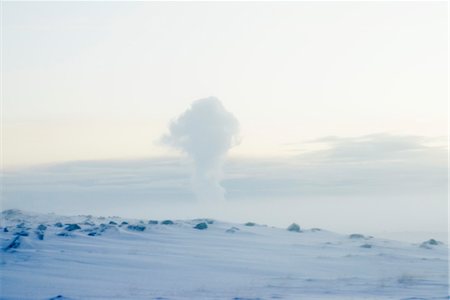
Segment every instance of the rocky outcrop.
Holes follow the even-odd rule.
[[[442,244],[442,242],[436,240],[432,238],[433,239],[430,239],[421,243],[420,246],[422,248],[428,249],[432,249],[434,247]]]
[[[72,231],[81,229],[81,227],[77,224],[67,224],[66,228],[64,229],[67,231]]]
[[[139,231],[141,231],[141,232],[145,230],[146,228],[145,226],[141,225],[131,225],[127,226],[128,230]]]
[[[350,234],[349,237],[351,239],[365,239],[366,237],[364,235],[360,234]]]
[[[200,230],[204,230],[208,228],[208,226],[206,222],[201,222],[194,226],[194,228]]]
[[[12,240],[4,249],[4,251],[7,251],[12,249],[16,249],[20,247],[21,243],[21,236],[17,235]]]
[[[301,230],[300,226],[297,224],[296,223],[292,223],[287,229],[288,231],[295,232],[300,232]]]

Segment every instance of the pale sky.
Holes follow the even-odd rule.
[[[447,2],[367,2],[209,3],[92,3],[82,2],[58,3],[4,2],[3,7],[3,139],[5,168],[76,160],[153,157],[168,154],[170,150],[156,142],[167,130],[167,123],[188,107],[192,101],[214,95],[240,120],[242,143],[231,151],[231,156],[281,156],[291,154],[293,144],[330,135],[347,137],[378,133],[389,133],[444,138],[447,134]]]

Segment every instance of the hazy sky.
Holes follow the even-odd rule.
[[[427,136],[447,136],[447,2],[438,2],[367,2],[209,3],[98,3],[76,2],[17,3],[7,2],[3,4],[3,72],[4,162],[6,167],[72,160],[145,157],[167,154],[168,149],[154,142],[166,131],[168,122],[197,99],[215,95],[240,120],[242,144],[231,151],[233,155],[261,156],[290,154],[290,144],[327,135],[354,136],[380,132]]]
[[[161,143],[161,137],[170,132],[167,125],[197,100],[215,95],[240,123],[240,144],[232,148],[225,164],[223,182],[230,205],[218,211],[204,213],[241,222],[250,216],[257,221],[284,226],[291,221],[338,230],[416,230],[447,231],[447,221],[448,19],[446,2],[403,2],[203,2],[3,2],[3,134],[4,190],[2,206],[44,211],[108,214],[150,215],[157,217],[196,217],[199,211],[193,208],[193,194],[189,182],[189,163],[183,155]]]

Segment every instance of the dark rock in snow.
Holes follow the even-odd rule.
[[[438,243],[435,239],[431,239],[427,241],[428,244],[433,245],[438,245]]]
[[[117,225],[117,223],[113,221],[110,221],[109,224],[112,225]]]
[[[28,236],[29,234],[27,231],[23,230],[22,230],[18,232],[13,233],[15,234],[13,235],[22,236]]]
[[[129,223],[125,221],[124,221],[118,226],[122,226],[130,224]]]
[[[89,233],[88,232],[88,236],[95,236],[100,235],[100,234],[94,231]]]
[[[90,226],[95,226],[95,224],[91,222],[87,221],[86,221],[81,224],[85,225]]]
[[[99,230],[101,232],[105,232],[107,230],[112,229],[116,229],[114,225],[106,224],[103,223],[98,226],[100,227],[94,228],[92,229],[95,230]]]
[[[239,231],[239,228],[235,227],[232,227],[226,230],[227,233],[236,233],[234,232]]]
[[[207,223],[203,222],[199,223],[195,226],[194,227],[195,229],[202,230],[207,229],[208,227]]]
[[[9,232],[9,231],[6,226],[3,230],[3,232]]]
[[[161,222],[161,224],[166,225],[172,225],[175,223],[173,221],[169,220],[165,220]]]
[[[47,229],[47,226],[46,226],[42,224],[40,224],[37,228],[37,230],[44,231]]]
[[[428,249],[432,249],[434,245],[435,246],[442,244],[442,242],[440,242],[434,239],[430,239],[430,240],[423,242],[420,246],[420,247]]]
[[[79,231],[83,232],[87,232],[88,233],[94,231],[98,229],[98,227],[92,227],[90,228],[86,228]]]
[[[55,227],[59,227],[59,228],[63,227],[63,224],[60,222],[58,222],[54,224]]]
[[[158,221],[156,220],[150,220],[149,219],[148,224],[154,225],[158,224]]]
[[[252,222],[248,222],[243,225],[248,226],[254,226],[257,224]]]
[[[130,230],[139,231],[143,231],[147,228],[145,226],[141,225],[130,225],[127,228]]]
[[[365,236],[361,234],[352,234],[348,236],[350,237],[348,238],[353,239],[365,239]]]
[[[77,230],[82,228],[77,224],[68,224],[65,229],[65,230],[70,231],[72,231]]]
[[[6,251],[11,249],[15,249],[19,247],[21,242],[21,238],[20,236],[16,236],[4,249]]]
[[[16,228],[25,228],[25,223],[22,222],[22,223],[16,225]]]
[[[44,238],[44,233],[43,231],[39,231],[39,230],[35,232],[37,236],[37,237],[39,240],[43,240]]]
[[[61,232],[57,234],[57,236],[61,236],[65,237],[70,236],[69,233],[65,232]]]
[[[294,223],[293,223],[286,229],[289,231],[296,232],[300,232],[301,230],[300,231],[300,226],[298,224]]]

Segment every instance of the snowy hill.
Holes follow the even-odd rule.
[[[432,239],[412,244],[366,236],[359,233],[344,235],[318,229],[301,229],[299,233],[296,226],[291,227],[292,231],[250,223],[234,224],[207,219],[191,220],[135,220],[110,217],[76,216],[72,217],[27,213],[16,210],[6,210],[1,214],[1,299],[236,299],[448,299],[448,246]]]

